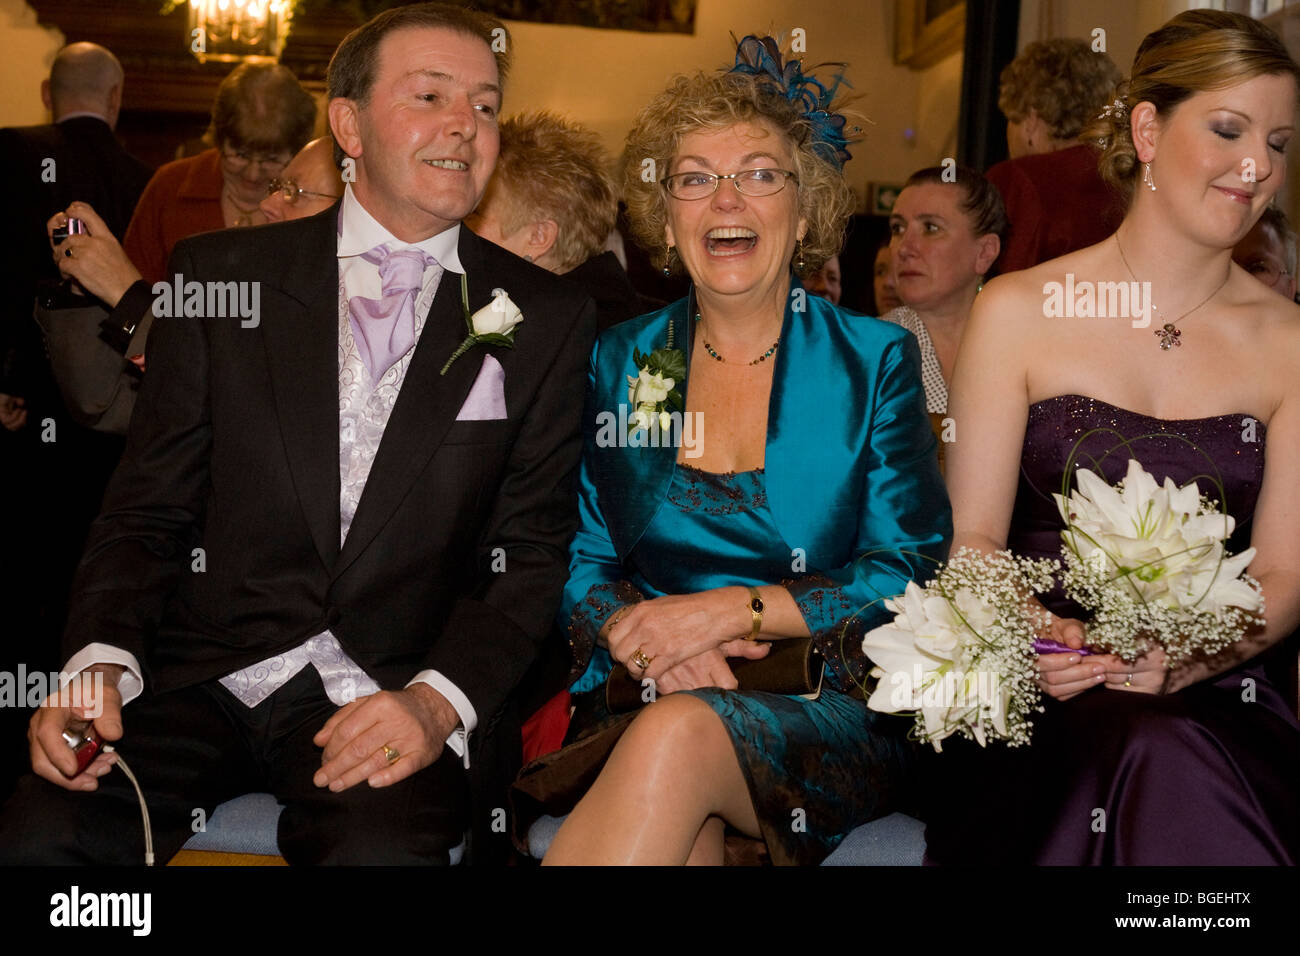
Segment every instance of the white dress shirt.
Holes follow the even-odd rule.
[[[413,245],[398,240],[365,210],[348,184],[343,197],[338,245],[339,305],[338,355],[339,359],[340,548],[345,541],[376,454],[437,289],[445,272],[464,274],[457,252],[460,224]],[[437,261],[425,269],[421,291],[415,305],[415,344],[373,383],[357,349],[350,324],[348,302],[354,296],[380,297],[381,283],[378,265],[362,258],[363,254],[383,244],[393,249],[416,246]],[[247,706],[255,707],[309,664],[317,669],[329,700],[339,706],[381,690],[375,681],[347,655],[333,634],[326,630],[286,653],[273,656],[224,677],[219,682]],[[433,687],[448,700],[462,721],[447,738],[447,745],[469,766],[467,738],[477,725],[476,711],[465,694],[439,671],[428,669],[417,673],[406,686],[421,682]],[[139,663],[133,655],[119,648],[97,643],[87,646],[66,663],[65,672],[73,675],[93,663],[116,663],[126,668],[118,687],[126,704],[144,690]]]

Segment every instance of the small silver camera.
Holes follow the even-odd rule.
[[[88,234],[84,221],[76,218],[69,218],[64,225],[57,227],[53,230],[52,237],[54,243],[57,244],[63,241],[70,235]]]

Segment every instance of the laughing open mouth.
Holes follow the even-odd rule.
[[[437,159],[435,160],[424,160],[425,163],[434,167],[458,171],[465,171],[469,168],[466,163],[450,159]]]
[[[706,235],[705,240],[707,249],[710,255],[719,256],[729,256],[743,254],[753,249],[757,242],[758,236],[754,231],[741,227],[721,227],[709,231]]]

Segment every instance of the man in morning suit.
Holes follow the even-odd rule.
[[[580,450],[579,417],[594,323],[592,303],[558,280],[459,227],[482,193],[496,160],[506,32],[496,20],[459,8],[422,4],[388,10],[348,36],[330,61],[331,129],[355,176],[340,203],[306,220],[196,236],[177,245],[168,272],[183,282],[261,283],[256,317],[157,318],[125,454],[79,567],[66,641],[67,670],[102,669],[110,685],[96,729],[117,745],[148,794],[157,858],[165,861],[189,836],[194,813],[247,790],[270,790],[283,805],[278,846],[290,863],[446,863],[455,861],[467,830],[479,856],[520,745],[511,694],[547,633],[567,571],[567,546],[577,521],[573,481]],[[139,861],[142,831],[133,792],[103,754],[79,776],[61,732],[78,714],[49,706],[32,721],[32,769],[0,817],[0,861]],[[512,342],[476,343],[445,367],[466,336],[466,312],[511,317],[513,304],[523,312]]]
[[[6,252],[0,259],[0,462],[0,515],[12,548],[0,588],[0,606],[6,608],[8,639],[0,656],[0,670],[14,672],[21,661],[30,672],[58,667],[59,639],[66,612],[67,591],[89,527],[99,509],[107,482],[123,450],[121,437],[94,432],[72,420],[62,402],[32,313],[39,279],[55,283],[60,277],[51,260],[45,222],[76,199],[91,204],[114,230],[124,229],[153,170],[124,150],[114,134],[124,87],[124,73],[114,54],[100,45],[80,42],[59,49],[39,92],[53,124],[0,129],[0,182],[5,186]],[[6,798],[27,760],[20,733],[30,716],[24,709],[10,706],[0,712],[0,800]]]

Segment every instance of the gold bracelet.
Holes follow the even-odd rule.
[[[750,641],[756,641],[761,630],[765,605],[757,588],[749,585],[748,590],[750,596],[749,607],[752,617],[752,629],[746,639]]]

